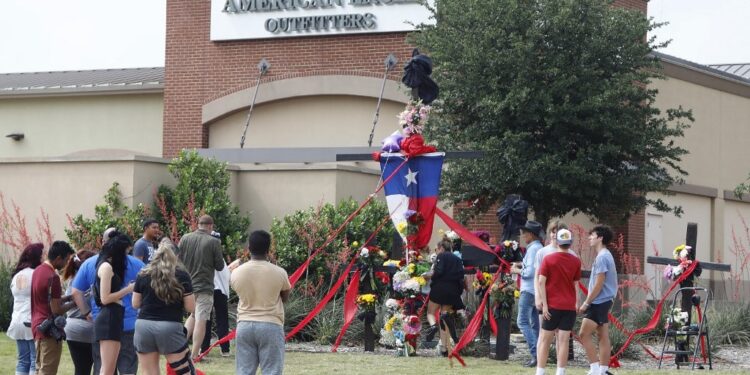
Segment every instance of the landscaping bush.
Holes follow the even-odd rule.
[[[170,162],[168,169],[178,184],[173,188],[163,185],[159,186],[154,205],[154,215],[165,230],[165,234],[176,241],[183,235],[196,229],[199,216],[205,213],[213,217],[215,231],[220,232],[225,254],[232,256],[245,247],[250,221],[249,217],[241,213],[238,207],[232,203],[227,192],[230,180],[227,164],[216,160],[203,158],[194,151],[183,150]]]
[[[0,331],[6,331],[11,320],[11,315],[13,307],[13,298],[10,287],[12,277],[12,273],[15,267],[13,263],[0,260]]]
[[[712,350],[718,350],[721,346],[730,345],[740,345],[745,346],[750,345],[750,318],[750,302],[742,303],[725,303],[718,305],[710,311],[708,313],[709,333],[711,338],[711,344]]]
[[[280,219],[274,219],[271,229],[274,240],[273,255],[280,266],[286,269],[289,273],[293,272],[308,258],[309,254],[322,245],[331,233],[341,225],[348,216],[358,208],[359,203],[351,198],[336,205],[328,203],[295,212]],[[348,224],[344,230],[311,261],[307,278],[317,280],[322,277],[330,285],[332,275],[340,271],[353,254],[351,244],[356,240],[362,247],[367,239],[389,214],[385,202],[373,200]],[[390,222],[387,222],[372,242],[386,251],[390,248],[395,230]]]
[[[134,210],[128,207],[123,203],[118,181],[114,182],[104,197],[104,204],[95,206],[95,213],[93,218],[86,218],[79,214],[74,217],[68,216],[70,227],[64,230],[71,244],[77,249],[97,249],[101,247],[101,236],[104,230],[110,227],[115,227],[126,233],[133,239],[140,237],[142,233],[141,226],[142,220],[150,214],[149,209],[140,204]]]

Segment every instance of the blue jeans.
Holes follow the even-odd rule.
[[[535,306],[535,299],[533,294],[525,291],[520,294],[518,306],[518,311],[517,324],[525,339],[529,347],[529,350],[533,358],[536,358],[536,348],[540,330],[539,323],[538,311]]]
[[[16,374],[27,374],[35,372],[35,365],[36,357],[35,344],[34,340],[16,340],[18,353],[18,359],[16,369]]]

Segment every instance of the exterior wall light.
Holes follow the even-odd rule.
[[[24,139],[25,136],[24,133],[12,133],[5,136],[12,139],[15,141],[19,141],[23,139]]]

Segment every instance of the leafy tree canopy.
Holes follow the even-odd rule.
[[[549,218],[580,212],[597,219],[624,218],[650,204],[660,210],[680,213],[680,208],[668,206],[663,200],[647,198],[649,192],[665,192],[670,185],[681,182],[686,173],[678,164],[687,151],[674,143],[692,119],[691,113],[680,108],[662,111],[654,106],[657,91],[647,85],[654,79],[660,78],[658,60],[651,52],[665,45],[646,38],[648,31],[660,26],[651,22],[644,14],[611,6],[610,0],[497,0],[490,2],[475,0],[437,0],[433,12],[437,24],[420,26],[421,32],[412,34],[413,41],[436,61],[434,75],[441,88],[441,100],[425,137],[446,150],[484,150],[486,156],[480,160],[463,160],[452,163],[444,173],[443,197],[455,202],[475,202],[473,212],[484,211],[510,193],[518,193],[530,202],[537,218],[544,222]]]

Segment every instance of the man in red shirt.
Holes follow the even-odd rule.
[[[576,319],[577,303],[576,283],[581,277],[581,263],[577,256],[568,253],[573,240],[571,232],[566,229],[559,229],[556,235],[558,249],[544,258],[539,271],[540,297],[542,303],[543,319],[537,354],[537,375],[544,375],[550,345],[555,336],[555,330],[559,330],[557,343],[564,343],[556,346],[557,360],[557,370],[556,375],[564,375],[568,356],[568,340]],[[554,287],[554,293],[548,294],[546,290],[550,290]]]
[[[56,374],[58,369],[62,350],[62,339],[64,335],[63,328],[52,327],[55,321],[44,322],[48,319],[63,314],[76,305],[70,296],[62,297],[62,288],[59,276],[56,271],[62,269],[75,252],[67,242],[61,241],[55,241],[49,249],[46,261],[33,271],[31,286],[31,322],[36,351],[36,371],[38,375]],[[51,336],[53,329],[62,332],[62,337],[55,338]]]

